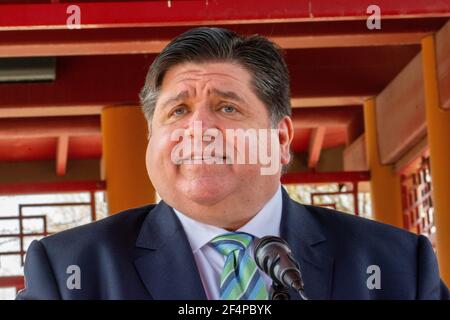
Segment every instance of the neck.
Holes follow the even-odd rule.
[[[279,183],[272,188],[268,190],[257,192],[258,197],[255,197],[255,193],[254,191],[247,195],[243,195],[242,193],[236,193],[213,205],[203,205],[193,202],[188,201],[174,204],[167,203],[187,216],[197,221],[225,229],[229,231],[236,231],[246,224],[262,209],[278,190]]]

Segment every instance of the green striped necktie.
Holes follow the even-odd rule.
[[[268,300],[268,293],[264,281],[253,258],[249,255],[247,249],[253,240],[253,236],[243,232],[231,232],[219,236],[213,239],[210,243],[211,246],[226,257],[224,267],[221,274],[220,283],[220,300]]]

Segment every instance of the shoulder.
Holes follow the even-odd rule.
[[[412,254],[416,252],[419,240],[419,236],[403,229],[368,219],[326,208],[306,205],[304,206],[308,213],[318,224],[329,241],[341,247],[345,244],[354,248],[362,247],[376,251],[381,250],[395,254],[408,251]]]
[[[382,276],[382,290],[371,291],[368,297],[386,299],[448,299],[448,290],[440,280],[437,262],[432,246],[428,238],[422,235],[417,235],[400,228],[322,207],[304,206],[305,219],[314,221],[326,239],[323,253],[328,253],[333,259],[334,271],[342,277],[335,277],[336,281],[344,281],[337,287],[344,287],[349,285],[349,278],[353,284],[361,283],[365,285],[369,275],[377,274]],[[375,266],[379,269],[368,269]],[[363,285],[362,290],[367,290]],[[345,295],[348,293],[340,292]]]
[[[116,244],[121,246],[134,245],[140,229],[146,217],[156,205],[151,204],[143,206],[129,209],[110,216],[101,220],[97,221],[73,228],[51,235],[39,240],[46,250],[56,251],[52,253],[66,252],[70,250],[75,251],[84,250],[87,246],[89,248]]]

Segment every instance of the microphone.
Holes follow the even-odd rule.
[[[304,293],[304,286],[298,262],[293,258],[292,253],[287,243],[281,238],[274,236],[265,236],[255,243],[254,255],[254,259],[258,267],[272,279],[276,287],[282,286],[293,289],[299,293],[303,300],[308,300]]]

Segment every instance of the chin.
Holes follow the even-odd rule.
[[[218,202],[219,202],[225,198],[229,195],[229,184],[224,183],[223,179],[208,177],[210,178],[203,178],[195,179],[189,182],[189,186],[185,189],[183,193],[192,201],[197,203],[200,205],[213,205]]]
[[[219,202],[223,199],[223,197],[219,197],[216,195],[212,196],[198,195],[194,195],[189,197],[190,200],[200,206],[213,206]]]

